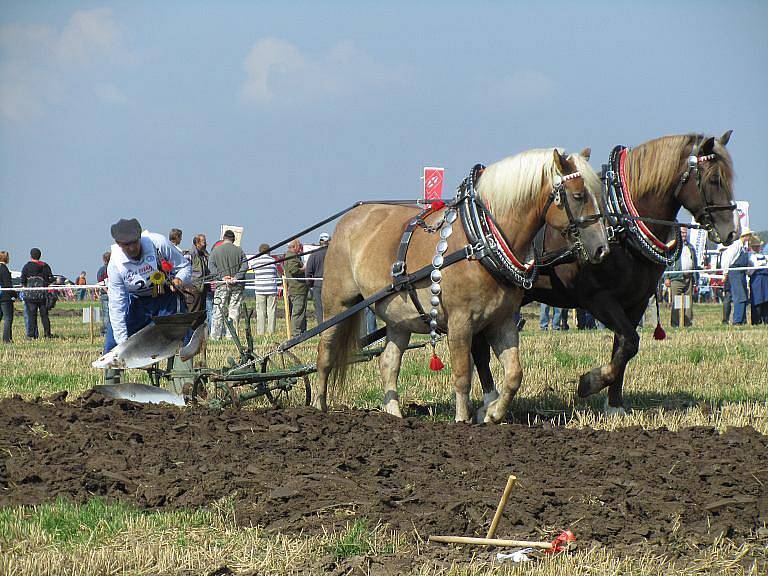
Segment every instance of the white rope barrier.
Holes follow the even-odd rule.
[[[9,288],[0,288],[0,291],[46,291],[93,290],[106,291],[108,287],[104,284],[77,285],[73,284],[67,285],[53,284],[46,287],[25,287],[20,285]],[[257,281],[253,279],[246,279],[244,280],[231,280],[229,284],[243,284],[247,287],[249,285],[256,286]],[[310,277],[300,278],[286,277],[286,280],[307,281],[323,280],[323,277]],[[224,280],[205,281],[205,285],[227,284]],[[277,276],[277,284],[281,281],[282,277]]]

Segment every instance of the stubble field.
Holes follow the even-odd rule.
[[[91,344],[77,304],[61,303],[54,312],[55,340],[31,342],[24,340],[21,317],[16,318],[15,345],[0,347],[0,569],[9,574],[175,573],[310,574],[326,573],[417,574],[764,574],[768,563],[768,457],[768,330],[764,327],[722,327],[717,306],[697,306],[695,329],[669,330],[667,341],[653,341],[650,328],[642,332],[641,351],[628,370],[625,400],[634,409],[627,416],[605,417],[602,395],[585,401],[574,398],[575,383],[581,373],[607,359],[612,341],[608,331],[540,333],[531,307],[521,341],[525,380],[505,426],[453,425],[448,353],[440,349],[449,369],[431,374],[426,349],[407,352],[399,388],[408,417],[403,422],[375,412],[382,398],[376,362],[354,365],[346,388],[335,391],[333,414],[326,416],[297,406],[277,412],[258,402],[236,413],[149,407],[80,396],[99,382],[101,374],[89,366],[100,350],[99,340]],[[521,539],[551,539],[559,530],[571,528],[578,538],[576,551],[518,566],[496,563],[495,551],[425,543],[433,533],[484,535],[508,474],[519,477],[497,535]],[[235,351],[230,343],[213,343],[208,365],[221,366]],[[304,362],[314,360],[313,341],[295,351]],[[262,353],[284,337],[258,340]],[[69,390],[68,401],[50,396]],[[144,375],[136,370],[129,379],[139,381]]]

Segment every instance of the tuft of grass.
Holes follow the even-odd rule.
[[[692,364],[697,365],[701,363],[705,356],[704,350],[700,347],[696,347],[688,351],[688,359]]]
[[[368,529],[368,523],[366,519],[360,518],[350,525],[336,537],[331,539],[331,542],[327,546],[327,551],[338,559],[369,554],[374,549],[375,534]]]

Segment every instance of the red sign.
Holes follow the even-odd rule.
[[[423,176],[424,184],[424,199],[440,199],[442,196],[442,192],[444,172],[444,168],[429,167],[425,167]]]

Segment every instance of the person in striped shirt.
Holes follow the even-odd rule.
[[[278,290],[278,272],[274,259],[269,253],[269,244],[260,244],[259,253],[265,253],[251,261],[251,267],[254,273],[254,285],[256,300],[257,334],[262,335],[275,333],[275,314]]]

